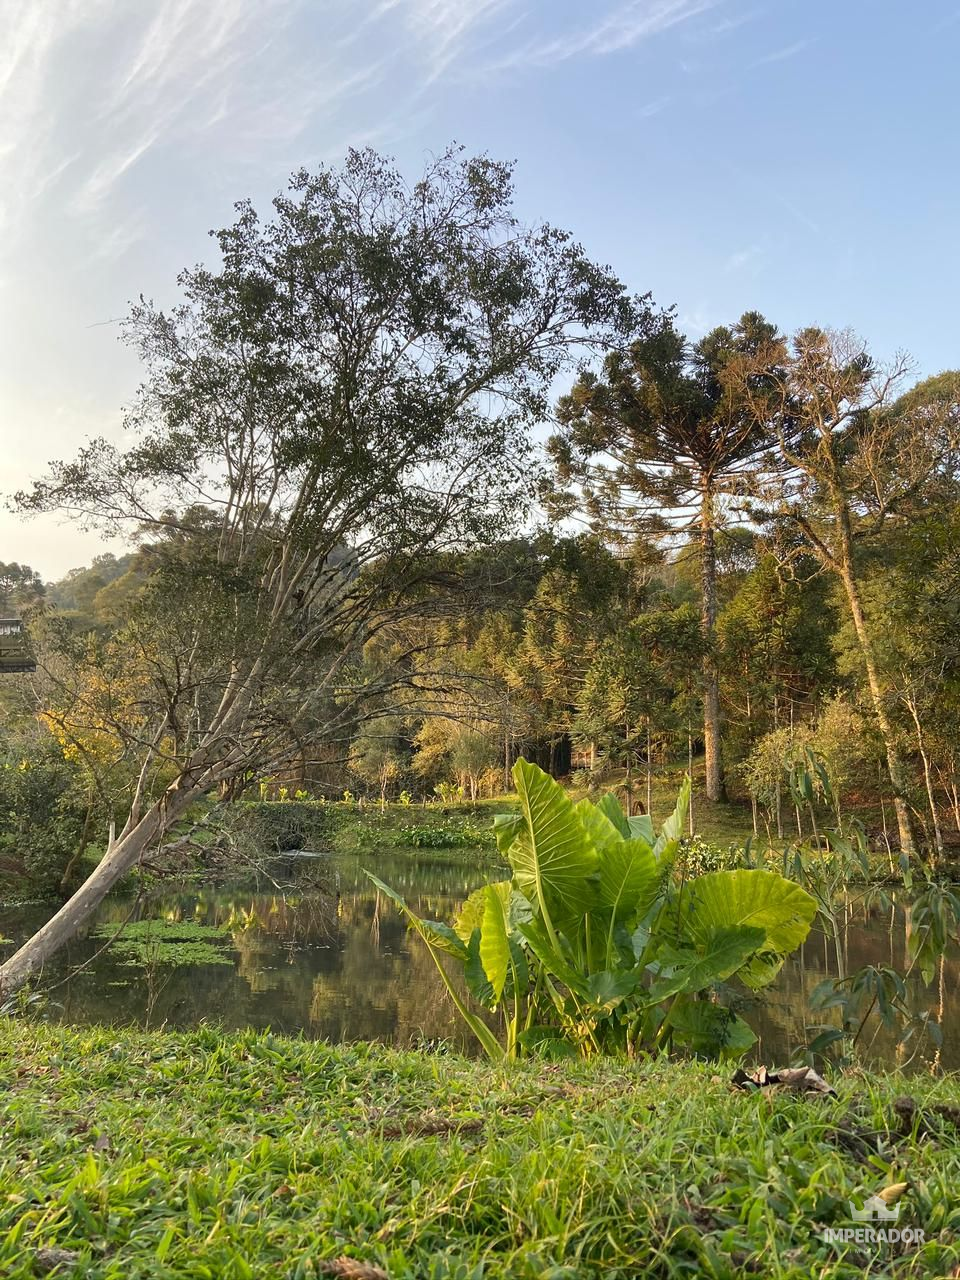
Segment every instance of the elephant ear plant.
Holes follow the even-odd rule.
[[[368,872],[369,879],[399,906],[430,951],[459,1012],[491,1058],[514,1057],[526,1051],[584,1054],[682,1050],[714,1056],[743,1054],[756,1038],[731,1005],[733,979],[754,991],[772,981],[787,955],[805,939],[817,908],[814,899],[795,883],[767,870],[720,871],[677,883],[671,873],[689,803],[689,779],[682,787],[675,811],[656,833],[649,816],[627,818],[614,796],[574,804],[559,784],[533,764],[520,759],[513,770],[521,812],[496,818],[497,847],[512,869],[512,878],[483,886],[468,898],[454,927],[416,917],[400,896]],[[487,1015],[470,1009],[443,962],[453,960],[462,968],[465,989]],[[497,1036],[488,1014],[501,1014],[506,1034]]]

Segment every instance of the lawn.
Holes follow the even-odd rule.
[[[658,1062],[495,1066],[456,1058],[202,1030],[186,1035],[63,1028],[7,1019],[0,1026],[0,1275],[18,1280],[44,1273],[101,1280],[346,1276],[411,1280],[651,1276],[770,1277],[950,1276],[960,1264],[960,1134],[955,1117],[934,1107],[957,1102],[957,1079],[844,1076],[837,1098],[734,1091],[726,1067]],[[832,1244],[820,1240],[822,1227],[851,1227],[848,1203],[905,1181],[899,1225],[924,1229],[925,1246]],[[911,1120],[893,1103],[906,1093],[918,1102]]]

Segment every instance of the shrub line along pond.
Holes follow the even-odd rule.
[[[614,841],[603,878],[583,862],[599,856],[584,845],[574,859],[573,901],[592,908],[572,918],[561,900],[555,930],[561,950],[548,954],[525,900],[504,878],[527,838],[510,851],[520,815],[501,820],[495,845],[492,807],[376,808],[257,802],[218,808],[227,850],[217,858],[217,826],[203,817],[204,843],[183,867],[185,879],[141,881],[141,895],[108,899],[95,921],[45,973],[38,993],[47,1016],[71,1023],[103,1022],[187,1029],[211,1018],[226,1029],[257,1027],[343,1041],[371,1038],[400,1046],[439,1042],[476,1052],[479,1040],[456,1012],[460,998],[489,1025],[497,1026],[501,1005],[515,1019],[514,991],[524,1005],[513,1029],[518,1049],[554,1053],[601,1039],[608,1050],[674,1047],[737,1053],[756,1034],[752,1061],[785,1064],[808,1048],[815,1062],[960,1066],[956,931],[960,905],[955,890],[920,880],[893,888],[872,882],[878,870],[863,850],[831,834],[832,850],[726,850],[657,835],[648,819],[632,819],[637,831]],[[739,885],[737,894],[708,908],[714,935],[722,909],[727,930],[744,926],[738,890],[756,880],[784,888],[783,874],[817,900],[814,928],[758,998],[754,967],[765,982],[790,947],[760,945],[770,964],[746,960],[749,981],[736,990],[706,962],[704,930],[695,928],[705,886]],[[612,799],[575,803],[532,765],[531,773],[560,816],[580,831],[585,818],[607,836],[624,817]],[[441,961],[452,974],[454,991],[446,990],[431,955],[363,870],[372,870],[417,920],[452,952]],[[13,947],[42,923],[50,908],[37,904],[0,908],[0,948]],[[507,906],[508,952],[483,947],[499,996],[480,955],[490,881]],[[646,965],[657,967],[661,999],[646,1008],[649,978],[636,985],[640,944]],[[550,994],[559,988],[573,979],[580,1010],[560,1007]],[[640,899],[658,909],[671,933],[638,918]],[[271,874],[236,882],[236,867],[246,861]],[[304,847],[327,849],[330,856],[295,859],[288,854]],[[663,995],[685,965],[687,991]],[[582,1035],[583,1026],[598,1013],[603,1024]],[[543,884],[552,893],[549,850]],[[790,900],[810,905],[804,893],[789,891]],[[673,857],[671,884],[662,874]],[[664,828],[683,826],[676,813]]]

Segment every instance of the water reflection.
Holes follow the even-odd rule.
[[[359,857],[286,864],[282,880],[248,891],[221,889],[159,895],[140,905],[118,898],[104,904],[96,922],[101,925],[133,918],[163,918],[224,928],[221,944],[231,964],[152,965],[131,967],[111,949],[91,960],[103,942],[89,934],[75,939],[46,978],[60,1018],[69,1023],[105,1023],[186,1028],[207,1020],[229,1029],[252,1026],[336,1041],[375,1040],[403,1046],[441,1039],[469,1052],[475,1051],[424,946],[408,932],[393,905],[380,897],[363,875]],[[744,1013],[761,1038],[755,1058],[781,1065],[825,1018],[809,1015],[809,997],[816,985],[838,970],[833,942],[816,933],[787,964],[775,987]],[[491,868],[426,852],[414,855],[376,857],[375,873],[397,888],[422,916],[451,920],[464,896],[491,877]],[[868,963],[906,970],[909,904],[896,903],[887,910],[871,909],[852,900],[846,914],[842,956],[848,972]],[[945,1028],[941,1064],[948,1069],[960,1068],[958,959],[951,955],[929,989],[915,975],[909,985],[915,1009],[931,1010]],[[21,941],[46,918],[42,909],[0,909],[0,935]],[[881,1031],[873,1042],[869,1056],[893,1065],[897,1057],[893,1032]],[[930,1060],[936,1049],[927,1042],[920,1059]],[[90,964],[63,982],[63,978],[84,961]],[[871,1025],[863,1039],[866,1047],[875,1032]]]

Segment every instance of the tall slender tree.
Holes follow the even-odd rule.
[[[745,313],[734,326],[718,328],[694,346],[675,328],[669,316],[647,317],[642,333],[606,357],[601,374],[586,371],[558,406],[559,431],[548,443],[560,489],[552,499],[558,512],[581,511],[594,527],[615,538],[666,535],[681,541],[693,537],[700,553],[701,615],[705,643],[702,667],[707,798],[717,800],[723,796],[720,712],[716,643],[717,599],[717,528],[735,498],[751,491],[755,472],[773,457],[776,441],[767,422],[753,412],[770,380],[769,360],[777,350],[777,330],[758,313]]]
[[[955,378],[945,375],[896,399],[910,365],[902,355],[885,367],[874,361],[862,340],[853,334],[812,328],[797,333],[790,347],[783,343],[773,374],[756,397],[748,378],[742,383],[742,397],[754,401],[756,419],[765,428],[777,422],[783,463],[773,494],[772,515],[792,526],[823,568],[834,574],[841,585],[859,647],[876,722],[884,744],[902,851],[910,857],[916,852],[916,834],[910,799],[910,780],[893,713],[895,692],[885,675],[878,651],[878,638],[865,605],[864,557],[885,528],[910,521],[926,490],[936,490],[956,473],[960,430],[960,399]]]

